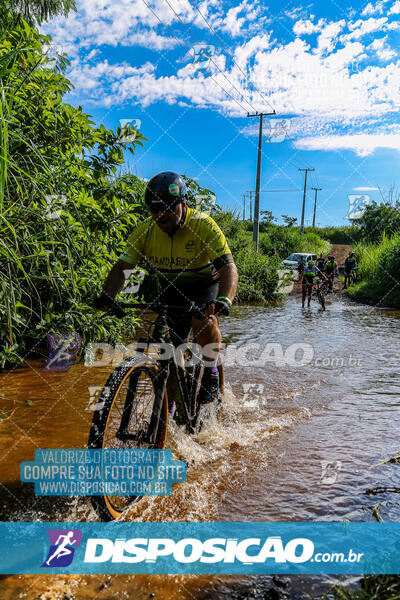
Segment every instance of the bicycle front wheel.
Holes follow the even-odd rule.
[[[163,392],[160,416],[155,415],[156,399],[157,393],[162,393],[159,387],[165,385],[159,381],[159,367],[157,361],[147,356],[139,354],[124,361],[113,371],[108,380],[99,399],[100,408],[94,414],[89,436],[88,447],[95,449],[161,449],[165,447],[167,431],[168,415],[168,403],[166,391]],[[143,496],[137,495],[129,495],[125,496],[104,494],[103,496],[92,496],[91,501],[96,511],[103,520],[110,520],[117,519],[130,506]]]

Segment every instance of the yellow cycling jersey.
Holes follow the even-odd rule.
[[[158,271],[166,278],[177,286],[185,286],[196,281],[210,279],[216,274],[213,266],[218,269],[225,264],[233,261],[231,252],[222,231],[211,217],[197,210],[188,207],[185,217],[180,227],[173,235],[169,235],[160,229],[151,217],[146,220],[135,229],[128,238],[126,248],[119,258],[124,261],[136,266],[142,259],[146,259]]]

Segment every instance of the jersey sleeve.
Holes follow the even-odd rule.
[[[133,230],[133,232],[129,236],[125,248],[119,257],[122,260],[133,265],[137,265],[144,256],[145,240],[150,224],[150,219],[147,219]]]
[[[211,217],[208,217],[204,222],[204,226],[202,230],[202,235],[209,258],[217,270],[226,264],[233,262],[232,254],[225,237],[223,233],[219,227]]]

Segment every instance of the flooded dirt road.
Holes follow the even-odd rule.
[[[144,499],[124,517],[128,520],[161,521],[249,521],[368,521],[377,519],[398,521],[400,517],[400,496],[391,490],[397,487],[398,464],[386,461],[400,452],[398,381],[400,312],[357,305],[335,295],[323,313],[314,302],[310,310],[302,310],[297,297],[289,297],[284,305],[276,307],[237,306],[221,325],[228,347],[259,344],[236,354],[226,368],[227,389],[224,400],[222,423],[211,419],[197,437],[188,437],[172,422],[166,446],[172,449],[176,458],[188,462],[187,483],[175,485],[171,497]],[[104,384],[110,367],[90,368],[79,363],[66,373],[43,373],[41,361],[30,361],[29,366],[0,375],[2,404],[15,401],[16,409],[10,419],[0,425],[0,508],[2,520],[84,521],[98,519],[85,499],[34,498],[32,485],[19,483],[19,462],[33,459],[35,448],[60,448],[85,447],[92,415],[89,404],[89,388]],[[0,598],[84,599],[89,598],[159,598],[317,598],[333,584],[334,578],[262,578],[178,576],[118,576],[68,577],[10,576],[2,579]],[[307,345],[306,364],[300,365],[301,351],[294,352],[296,345]],[[381,493],[374,495],[365,492],[379,486]]]

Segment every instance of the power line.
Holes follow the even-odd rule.
[[[187,48],[171,31],[169,26],[164,23],[153,9],[149,5],[146,0],[142,0],[147,7],[157,19],[160,23],[162,25],[169,31],[171,36],[183,47],[186,53],[189,52]],[[242,105],[226,90],[220,85],[212,75],[210,75],[210,79],[211,79],[238,105],[245,113],[248,110]]]
[[[247,75],[236,62],[233,55],[229,50],[223,43],[221,39],[214,29],[209,23],[200,10],[197,3],[193,0],[189,0],[189,2],[194,4],[197,11],[203,19],[211,31],[219,41],[222,48],[228,53],[235,65],[245,77],[247,81],[251,83]],[[264,101],[268,104],[273,111],[275,110],[271,103],[264,96],[257,87],[252,84],[254,88],[259,94]]]
[[[189,34],[196,42],[201,43],[198,39],[190,30],[178,14],[171,5],[168,0],[164,0],[168,5],[178,19],[188,32]],[[210,57],[209,60],[216,66],[218,70],[223,76],[226,79],[239,95],[239,96],[243,96],[243,95],[228,78],[225,74],[219,67],[217,63]],[[254,111],[256,111],[255,107],[252,105],[250,101],[246,100],[245,100]]]

